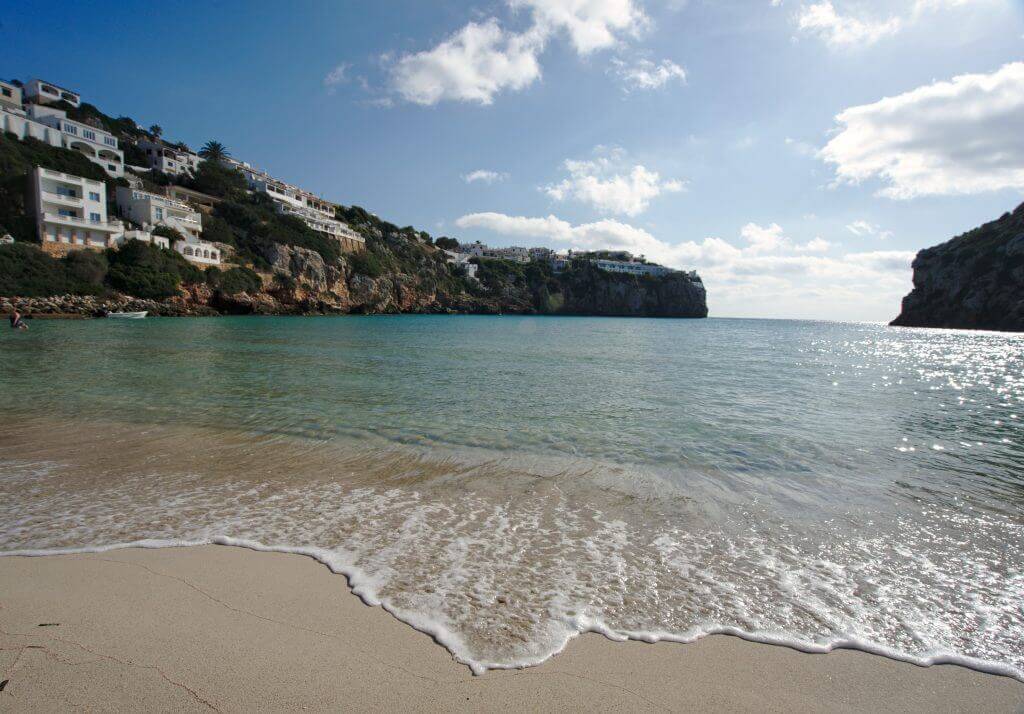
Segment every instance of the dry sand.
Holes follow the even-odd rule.
[[[691,645],[615,643],[593,634],[576,639],[562,654],[536,668],[474,676],[431,640],[377,608],[367,607],[347,590],[345,579],[306,557],[219,546],[154,550],[131,549],[84,555],[0,558],[0,678],[7,680],[0,697],[0,709],[16,711],[94,710],[98,711],[467,710],[770,711],[1024,711],[1024,683],[953,666],[920,667],[850,650],[817,656],[718,635]]]

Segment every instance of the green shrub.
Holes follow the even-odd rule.
[[[17,242],[13,244],[0,245],[0,295],[9,296],[40,297],[65,294],[68,290],[68,282],[66,273],[61,261],[53,258],[32,244]]]
[[[243,175],[231,166],[214,161],[204,161],[199,164],[196,174],[192,179],[183,179],[182,184],[189,188],[217,197],[226,198],[238,198],[244,195],[247,189],[247,184]]]
[[[175,295],[181,283],[191,284],[203,282],[204,274],[177,252],[138,241],[128,241],[118,250],[108,250],[106,255],[110,265],[106,280],[110,286],[122,292],[142,298],[159,299]]]
[[[202,223],[203,231],[202,236],[204,240],[228,244],[233,246],[237,245],[235,236],[230,225],[223,219],[214,215],[202,214]]]
[[[366,250],[349,255],[347,259],[353,272],[362,275],[373,278],[377,278],[384,273],[384,269],[378,257],[368,250]]]
[[[186,239],[184,235],[178,230],[168,226],[162,225],[156,225],[151,231],[153,235],[164,237],[168,239],[172,247],[176,241],[185,241]]]
[[[460,244],[457,240],[446,236],[435,239],[434,244],[439,248],[453,251],[457,250]]]
[[[103,292],[105,279],[108,272],[109,266],[106,256],[102,253],[91,250],[80,250],[69,253],[63,260],[69,291],[78,294],[98,294]]]
[[[206,281],[212,287],[228,295],[232,295],[243,292],[251,294],[259,292],[262,288],[262,280],[257,272],[243,267],[236,267],[225,271],[217,271],[207,270]]]

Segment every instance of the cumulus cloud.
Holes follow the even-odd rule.
[[[490,184],[506,179],[509,175],[489,170],[478,169],[466,174],[462,178],[467,183],[471,183],[480,182]]]
[[[557,202],[574,199],[607,213],[634,216],[646,211],[652,200],[663,194],[683,191],[685,187],[681,181],[673,179],[663,180],[659,173],[639,164],[630,167],[623,167],[624,152],[614,149],[608,150],[598,146],[597,153],[607,153],[592,160],[566,160],[563,165],[569,176],[558,183],[540,187],[542,191]]]
[[[912,251],[849,252],[837,257],[823,255],[832,245],[819,237],[804,243],[792,242],[777,223],[761,226],[752,222],[740,228],[740,242],[735,244],[717,237],[671,244],[660,240],[644,229],[610,219],[574,225],[555,216],[529,217],[490,212],[464,215],[455,222],[459,228],[488,230],[516,241],[545,243],[558,248],[626,250],[671,267],[699,270],[709,292],[709,303],[714,315],[782,316],[839,319],[884,319],[897,314],[900,300],[910,287]]]
[[[798,15],[797,22],[800,31],[820,36],[831,45],[836,46],[869,45],[884,37],[897,33],[902,25],[900,18],[895,16],[882,20],[863,19],[838,13],[830,0],[825,0],[815,4],[804,6]]]
[[[673,81],[685,83],[686,79],[686,73],[684,69],[670,60],[662,60],[659,64],[647,59],[640,59],[630,63],[618,58],[612,59],[610,73],[617,78],[625,91],[629,92],[639,90],[652,90],[660,88]]]
[[[834,165],[837,182],[856,184],[868,179],[878,179],[888,184],[880,194],[897,200],[927,195],[974,194],[1008,188],[1024,190],[1024,63],[1016,61],[990,74],[968,74],[938,82],[871,104],[848,108],[836,117],[837,133],[818,154],[822,159]]]
[[[638,33],[647,24],[647,18],[633,0],[507,0],[513,9],[524,9],[530,14],[531,24],[524,32],[508,31],[493,17],[481,22],[471,22],[431,49],[404,55],[394,61],[390,70],[392,90],[404,100],[421,105],[432,105],[444,100],[490,104],[500,92],[522,90],[541,77],[540,55],[551,37],[565,32],[580,56],[617,45],[620,36]]]
[[[510,0],[510,6],[530,8],[537,29],[546,33],[561,31],[567,32],[576,51],[582,55],[614,46],[621,34],[636,35],[649,23],[648,18],[633,0]]]
[[[517,90],[527,86],[541,76],[538,54],[543,46],[543,38],[532,32],[520,34],[505,32],[493,18],[483,23],[469,23],[449,38],[430,50],[402,56],[392,70],[393,85],[398,94],[407,101],[423,105],[432,105],[444,99],[491,104],[496,93],[506,89]]]

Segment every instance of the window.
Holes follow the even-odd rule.
[[[88,130],[83,130],[83,136],[87,139],[94,141],[96,140],[96,135],[94,131]]]
[[[41,89],[45,92],[53,95],[58,96],[58,91],[54,88],[50,86],[46,85],[41,85]]]
[[[109,146],[114,147],[118,146],[117,145],[117,140],[111,137],[104,137],[104,143]]]
[[[159,207],[155,208],[155,214],[156,220],[162,220],[163,218],[163,209]]]
[[[98,213],[94,212],[90,213],[90,221],[94,223],[99,223],[100,221],[100,214]]]
[[[68,92],[62,92],[61,97],[71,103],[75,103],[79,100],[77,96]]]
[[[100,199],[100,194],[97,192],[90,192],[89,195],[89,199],[92,201],[98,202],[102,199]]]
[[[109,171],[114,172],[116,171],[116,169],[115,165],[111,164],[108,164],[107,167]]]
[[[77,129],[75,126],[65,123],[64,128],[66,132],[73,135],[77,135]]]
[[[12,91],[9,89],[3,86],[2,90],[3,96],[8,97],[12,97]]]

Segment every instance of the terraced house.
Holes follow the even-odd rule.
[[[102,249],[115,246],[118,238],[124,233],[121,221],[109,219],[107,213],[106,188],[104,183],[36,166],[29,174],[29,204],[34,213],[42,249],[53,255],[63,255],[71,250],[82,248]]]
[[[246,163],[228,159],[228,164],[233,166],[242,173],[251,191],[264,193],[273,200],[279,213],[298,217],[311,229],[339,242],[344,251],[353,252],[365,248],[365,239],[353,230],[345,223],[335,218],[336,205],[300,188],[274,178],[265,172]]]

